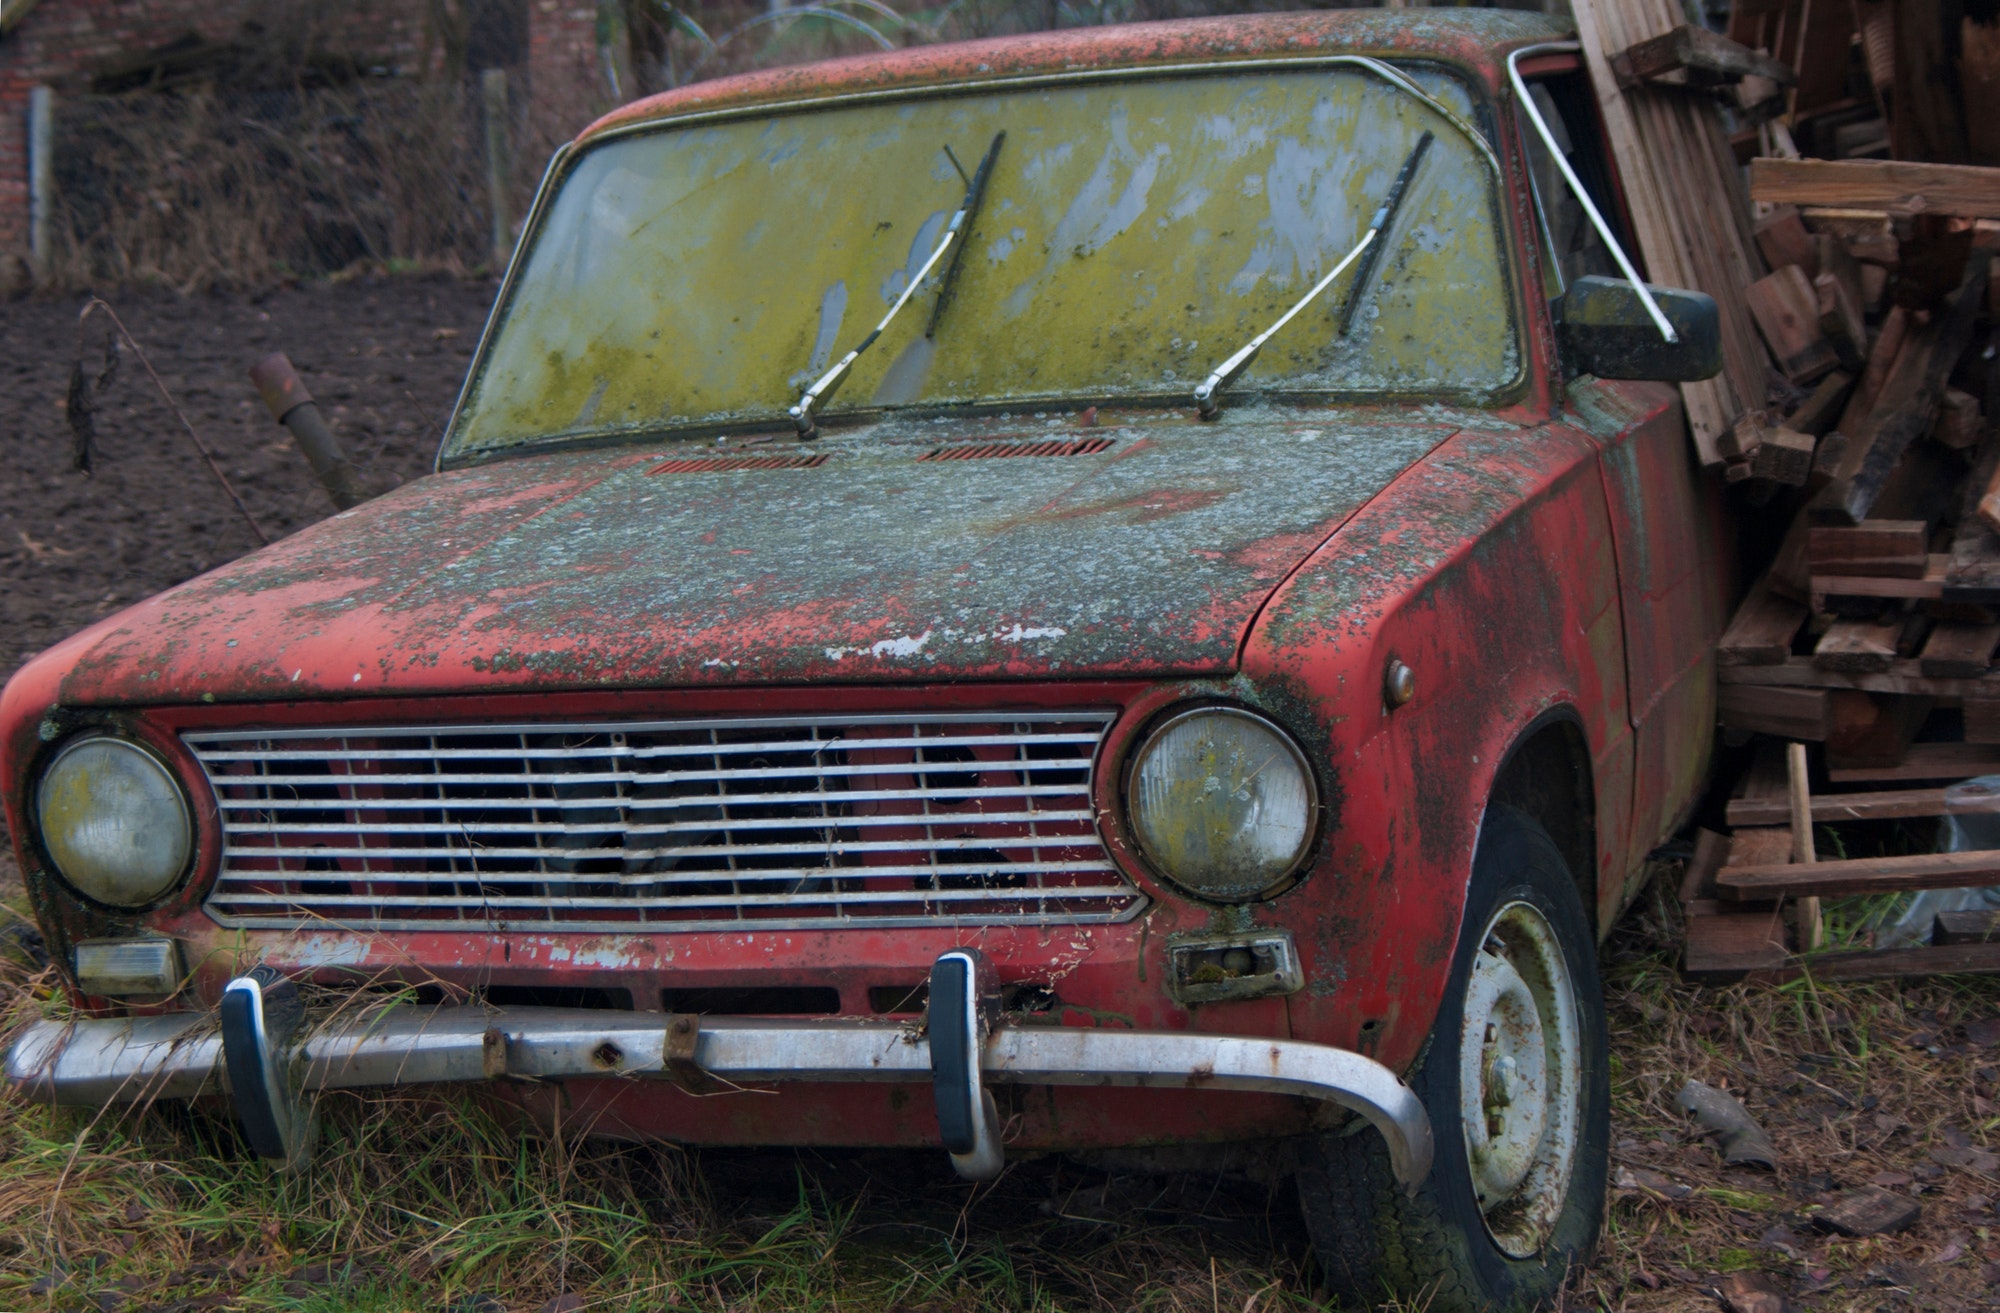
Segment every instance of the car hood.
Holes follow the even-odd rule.
[[[1228,673],[1251,626],[1270,593],[1353,512],[1464,423],[1494,420],[1431,407],[1332,412],[1242,408],[1209,425],[1167,414],[1083,429],[1074,419],[879,423],[805,447],[782,443],[677,444],[521,456],[432,475],[133,607],[72,638],[40,660],[61,663],[59,701],[87,705],[792,682]],[[1058,454],[977,454],[982,440],[1011,453],[1028,440]]]

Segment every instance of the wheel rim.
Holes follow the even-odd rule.
[[[1580,1121],[1582,1058],[1574,990],[1569,970],[1552,926],[1537,908],[1522,901],[1500,907],[1486,926],[1472,964],[1460,1041],[1460,1107],[1471,1179],[1484,1224],[1497,1246],[1514,1258],[1531,1257],[1545,1245],[1565,1205]]]

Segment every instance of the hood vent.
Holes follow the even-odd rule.
[[[649,475],[702,473],[745,470],[814,468],[828,461],[827,453],[785,455],[696,457],[668,460],[648,470]]]
[[[1023,456],[1067,456],[1096,454],[1109,448],[1114,441],[1109,436],[1061,440],[997,442],[934,448],[917,459],[924,461],[965,460]]]

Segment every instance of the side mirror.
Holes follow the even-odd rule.
[[[1592,275],[1574,279],[1556,306],[1559,331],[1569,364],[1578,372],[1609,379],[1640,379],[1673,382],[1699,381],[1715,376],[1722,367],[1719,314],[1714,298],[1700,292],[1647,285],[1679,339],[1668,343],[1633,285],[1624,279]]]

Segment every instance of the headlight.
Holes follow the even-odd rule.
[[[193,842],[193,825],[186,798],[170,771],[149,751],[119,738],[96,735],[73,740],[59,751],[42,776],[36,791],[37,817],[44,845],[61,876],[81,893],[104,905],[135,908],[152,902],[172,887],[188,864]]]
[[[1285,733],[1263,718],[1240,710],[1209,707],[1184,712],[1161,725],[1137,752],[1131,773],[1128,804],[1132,828],[1145,855],[1163,875],[1199,897],[1238,903],[1266,894],[1292,874],[1304,858],[1315,827],[1318,804],[1313,776],[1301,751]]]

